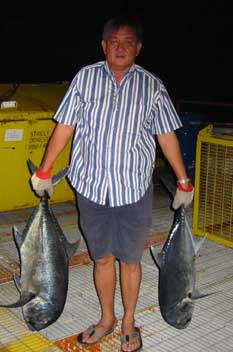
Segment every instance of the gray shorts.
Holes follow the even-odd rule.
[[[87,244],[90,256],[95,260],[103,257],[111,253],[119,260],[128,263],[136,263],[140,262],[143,252],[145,242],[150,230],[152,222],[152,205],[153,185],[152,182],[142,199],[135,203],[123,206],[115,207],[110,207],[108,204],[104,205],[100,205],[90,201],[86,198],[79,194],[77,194],[77,201],[80,219],[80,226]]]

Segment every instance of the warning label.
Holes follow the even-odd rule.
[[[6,142],[11,141],[21,141],[23,138],[23,129],[7,129],[5,132],[5,137],[4,139]]]
[[[51,130],[47,129],[45,130],[35,130],[30,132],[29,143],[29,147],[28,145],[29,150],[31,150],[44,149],[46,146],[51,133]]]

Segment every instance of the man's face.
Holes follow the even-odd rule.
[[[106,39],[102,41],[102,47],[104,52],[106,56],[106,59],[110,68],[113,72],[120,71],[125,72],[131,67],[135,60],[135,57],[139,54],[142,44],[137,41],[134,32],[128,26],[124,26],[119,28],[119,30],[112,32]]]

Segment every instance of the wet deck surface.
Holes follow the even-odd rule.
[[[161,186],[156,185],[153,209],[153,224],[145,248],[142,261],[143,278],[136,313],[136,323],[141,329],[144,347],[142,351],[168,352],[172,351],[187,352],[195,351],[210,352],[233,352],[233,249],[206,240],[201,248],[196,264],[197,270],[197,287],[203,293],[217,292],[195,302],[195,309],[191,323],[186,329],[178,330],[170,326],[163,321],[158,304],[158,271],[150,255],[148,247],[152,244],[156,244],[161,247],[170,229],[173,219],[173,213],[169,208],[170,200],[166,192]],[[39,332],[33,332],[29,331],[23,319],[20,308],[10,309],[0,308],[0,351],[5,352],[11,351],[20,352],[34,351],[38,352],[65,351],[120,351],[120,326],[123,313],[119,285],[117,285],[115,307],[118,320],[118,325],[114,333],[103,339],[100,343],[88,348],[81,347],[76,342],[76,335],[88,326],[98,321],[100,314],[99,306],[92,279],[93,265],[87,253],[85,242],[82,239],[80,248],[70,262],[70,277],[68,294],[65,308],[61,316],[54,324]],[[20,271],[17,251],[12,236],[12,226],[16,225],[19,230],[23,229],[32,209],[23,209],[11,212],[0,213],[0,302],[13,302],[19,296],[12,280],[13,273]],[[77,223],[77,212],[74,202],[53,205],[54,212],[64,232],[70,241],[75,240],[80,232]],[[186,212],[190,225],[192,222],[193,210],[191,206]]]

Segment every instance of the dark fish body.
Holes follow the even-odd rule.
[[[174,222],[167,240],[163,247],[161,252],[157,255],[155,253],[154,248],[151,247],[151,253],[159,269],[159,301],[160,309],[163,319],[169,324],[179,329],[182,329],[188,326],[191,321],[194,309],[195,287],[195,258],[203,240],[196,243],[195,242],[187,221],[185,218],[185,208],[182,206],[175,211]]]
[[[14,277],[15,283],[20,293],[20,300],[12,304],[0,306],[11,307],[22,307],[23,316],[28,326],[31,330],[41,330],[48,326],[57,320],[63,311],[66,300],[68,287],[69,259],[75,252],[80,241],[78,241],[72,244],[68,242],[59,225],[48,202],[48,196],[46,191],[43,197],[42,195],[39,205],[34,210],[30,217],[21,235],[15,227],[13,229],[14,238],[19,252],[21,273],[20,277]],[[57,178],[54,184],[64,177],[64,173],[61,173]]]

